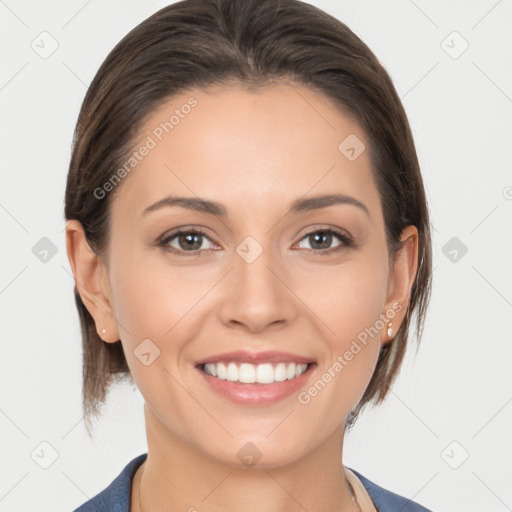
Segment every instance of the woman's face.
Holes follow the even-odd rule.
[[[108,293],[115,322],[109,330],[117,329],[134,379],[146,402],[147,421],[166,436],[186,442],[217,460],[239,465],[247,463],[246,454],[268,467],[292,462],[311,452],[343,429],[345,416],[356,405],[370,381],[390,319],[395,333],[401,318],[396,301],[401,289],[389,261],[379,194],[372,177],[366,139],[358,125],[341,115],[328,99],[303,87],[279,86],[252,93],[237,89],[209,91],[194,90],[164,103],[148,117],[134,147],[135,154],[113,196],[111,241],[108,258]],[[232,365],[226,380],[218,378],[223,369],[214,363],[218,377],[206,376],[198,363],[210,359]],[[269,384],[236,382],[241,380],[283,378],[277,364],[283,362],[287,379]],[[247,366],[251,356],[267,352],[278,353],[274,359],[264,357],[260,366]],[[293,361],[309,361],[308,370],[295,381]],[[191,200],[186,201],[161,202],[170,197]],[[337,196],[337,201],[322,200],[326,196]],[[230,373],[244,363],[243,371]]]

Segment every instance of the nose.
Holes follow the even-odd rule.
[[[284,269],[284,265],[274,258],[270,249],[264,249],[254,261],[241,257],[238,253],[234,254],[233,266],[228,278],[224,280],[222,302],[220,313],[222,322],[230,328],[238,328],[257,333],[270,329],[282,328],[292,323],[297,315],[297,298],[290,287],[290,280],[289,273]]]

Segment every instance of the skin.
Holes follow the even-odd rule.
[[[81,297],[95,321],[99,336],[109,342],[121,340],[134,381],[143,395],[148,451],[141,482],[142,507],[146,511],[180,510],[251,511],[353,510],[342,462],[345,417],[359,401],[373,374],[381,344],[389,342],[385,327],[305,406],[293,395],[272,405],[258,406],[236,405],[212,391],[194,366],[199,359],[232,350],[281,350],[313,358],[318,364],[304,389],[316,381],[350,346],[351,342],[396,303],[404,306],[391,320],[395,334],[403,320],[417,267],[417,229],[409,225],[401,235],[406,244],[393,260],[389,260],[379,193],[371,173],[367,150],[351,162],[337,147],[350,134],[367,139],[359,126],[339,113],[329,99],[302,86],[280,85],[251,94],[238,88],[202,91],[196,89],[167,101],[151,114],[140,132],[140,143],[192,95],[199,103],[117,186],[112,205],[112,229],[108,255],[103,259],[91,252],[78,221],[68,221],[66,234],[69,259]],[[141,216],[144,209],[169,194],[204,198],[222,203],[229,215],[225,218],[172,206]],[[339,204],[312,211],[285,215],[294,199],[333,193],[350,195],[365,205],[369,212],[350,204]],[[207,237],[199,237],[200,255],[193,255],[177,238],[167,243],[184,254],[183,258],[166,251],[155,242],[163,235],[180,226],[205,230]],[[147,337],[160,348],[160,356],[147,367],[134,355],[134,349]],[[264,251],[250,264],[238,255],[235,248],[248,236],[252,236]],[[346,246],[336,237],[316,244],[312,236],[323,228],[335,228],[352,237],[354,246]],[[236,454],[249,441],[257,447],[262,456],[252,468],[243,464]],[[138,485],[133,485],[131,511],[138,511]],[[342,245],[342,250],[326,255],[322,251]]]

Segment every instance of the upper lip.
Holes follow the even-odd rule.
[[[232,351],[208,357],[196,362],[196,366],[210,363],[214,363],[226,361],[231,361],[235,362],[257,364],[268,363],[291,362],[299,364],[306,364],[315,362],[310,358],[297,355],[292,353],[273,351],[256,352],[244,351]]]

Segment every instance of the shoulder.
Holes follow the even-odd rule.
[[[147,453],[138,456],[129,462],[120,473],[106,488],[72,512],[129,512],[130,499],[131,493],[131,484],[133,476],[138,468],[144,461],[147,457]]]
[[[379,512],[433,512],[417,503],[409,499],[385,489],[371,481],[352,468],[349,468],[359,479],[367,491]]]

